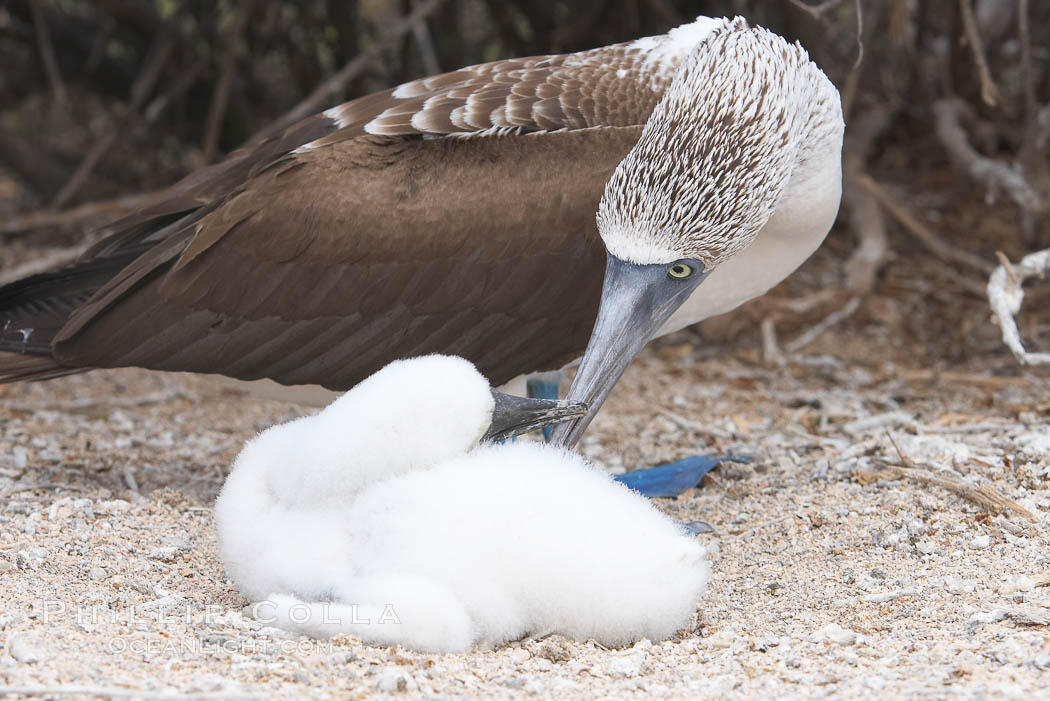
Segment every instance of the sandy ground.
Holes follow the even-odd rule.
[[[820,334],[806,333],[849,300],[835,289],[852,242],[833,234],[816,258],[774,292],[731,315],[663,339],[645,352],[628,372],[580,447],[614,473],[699,453],[751,453],[751,465],[724,465],[706,478],[701,488],[657,505],[678,520],[710,522],[717,532],[701,537],[712,553],[714,576],[693,624],[671,640],[614,650],[552,636],[459,655],[429,655],[363,645],[351,637],[318,642],[292,637],[245,616],[246,602],[223,575],[210,508],[233,457],[253,432],[313,409],[247,396],[212,378],[128,370],[96,372],[43,383],[0,387],[0,696],[86,691],[95,695],[152,698],[356,698],[379,694],[561,698],[831,697],[1036,698],[1050,695],[1050,374],[1020,370],[1001,346],[976,280],[900,246],[899,256],[851,317]],[[1050,326],[1044,286],[1035,285],[1022,316],[1022,331],[1044,350]],[[780,332],[786,363],[764,354],[758,328],[764,318]],[[41,256],[43,252],[19,245],[3,249],[5,267]],[[977,221],[994,247],[1011,223],[986,216]],[[966,211],[944,207],[946,225],[966,231]]]
[[[584,451],[613,471],[716,450],[752,453],[753,464],[718,468],[699,489],[658,505],[677,519],[709,521],[718,531],[701,537],[713,552],[714,578],[693,625],[668,642],[642,642],[621,651],[549,636],[467,654],[433,655],[365,646],[351,637],[318,642],[289,636],[243,614],[246,602],[226,579],[216,549],[210,505],[240,444],[259,429],[311,410],[297,405],[250,399],[208,378],[121,370],[0,388],[0,693],[22,694],[86,688],[101,696],[139,689],[141,697],[361,697],[378,694],[566,697],[731,697],[896,696],[1033,698],[1050,694],[1050,403],[1044,378],[988,374],[988,361],[939,367],[906,362],[918,352],[903,341],[882,358],[871,352],[886,330],[863,315],[857,322],[827,332],[783,366],[760,363],[754,336],[719,348],[688,331],[661,341],[634,364],[582,446]],[[996,493],[1014,504],[1000,515],[941,486],[925,484],[882,465],[901,461],[891,437],[920,476],[932,475]]]

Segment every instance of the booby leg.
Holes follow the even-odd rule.
[[[563,374],[560,370],[550,372],[534,373],[528,377],[526,385],[527,396],[531,398],[550,399],[557,400],[559,396],[559,388]],[[553,425],[548,425],[542,429],[545,440],[549,440],[553,429]]]

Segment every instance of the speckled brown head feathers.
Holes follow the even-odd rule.
[[[842,129],[837,91],[801,48],[762,28],[749,28],[743,19],[719,23],[688,55],[648,121],[639,142],[617,168],[607,186],[598,211],[599,230],[611,253],[635,263],[666,263],[683,258],[696,258],[710,269],[746,246],[774,212],[806,140],[821,138],[828,127]]]

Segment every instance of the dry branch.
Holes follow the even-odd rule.
[[[881,460],[881,464],[900,475],[924,484],[930,484],[942,487],[951,491],[970,501],[998,514],[1008,510],[1031,519],[1035,518],[1034,514],[1014,501],[1005,496],[991,486],[971,484],[948,474],[937,474],[919,466],[903,452],[890,433],[886,434],[900,459],[899,463]]]
[[[425,17],[419,15],[413,23],[412,28],[413,37],[418,48],[424,69],[428,75],[435,75],[441,72],[440,64]],[[420,4],[419,0],[413,0],[412,6],[415,10]]]
[[[401,39],[406,34],[413,29],[416,23],[436,11],[447,0],[427,0],[374,41],[369,47],[343,66],[340,70],[319,85],[302,101],[268,126],[254,135],[248,142],[254,142],[279,133],[295,122],[318,111],[339,91],[351,81],[363,73],[380,52]]]
[[[75,246],[67,248],[58,248],[38,254],[31,260],[21,265],[0,270],[0,286],[9,284],[13,282],[38,273],[67,266],[74,262],[97,238],[93,237]]]
[[[970,144],[961,122],[962,116],[970,108],[958,98],[947,98],[936,101],[933,105],[935,120],[935,133],[954,163],[966,172],[972,179],[983,184],[988,190],[988,196],[991,201],[1000,189],[1005,191],[1020,207],[1029,212],[1039,211],[1042,207],[1042,201],[1038,194],[1020,173],[1000,162],[981,155]]]
[[[233,24],[226,38],[226,49],[223,55],[221,72],[212,94],[202,145],[203,163],[211,163],[215,158],[217,152],[220,133],[228,104],[235,71],[238,48],[250,17],[254,0],[244,0],[237,8]]]
[[[995,106],[1000,98],[998,89],[991,77],[985,54],[983,43],[981,42],[973,12],[971,0],[959,0],[959,4],[963,28],[968,42],[972,51],[980,82],[982,99],[988,106]]]
[[[784,349],[789,353],[795,353],[811,343],[827,330],[849,317],[859,308],[861,301],[859,297],[852,297],[845,306],[829,315],[787,344]]]
[[[169,34],[160,38],[151,51],[132,87],[129,105],[124,115],[116,120],[105,134],[95,144],[82,159],[77,169],[70,177],[51,203],[52,209],[59,209],[69,201],[87,181],[96,166],[115,143],[126,127],[127,118],[139,110],[157,83],[174,46],[173,36]]]
[[[760,326],[762,342],[762,353],[763,363],[770,366],[784,366],[786,363],[786,359],[781,351],[778,343],[774,317],[765,317],[761,322]]]
[[[224,701],[238,699],[258,699],[264,696],[257,693],[237,692],[215,692],[185,693],[126,688],[68,684],[61,684],[52,686],[36,685],[8,685],[0,686],[0,696],[31,697],[101,697],[111,699],[140,699],[152,701]]]
[[[44,210],[31,212],[0,221],[0,234],[17,235],[40,229],[57,227],[62,228],[76,226],[99,219],[108,218],[114,219],[148,203],[163,190],[102,201],[87,203],[63,211]]]
[[[873,288],[875,278],[888,252],[886,227],[877,201],[871,193],[858,185],[858,179],[864,172],[865,165],[870,159],[874,143],[884,131],[890,120],[890,110],[879,107],[872,107],[861,114],[847,128],[843,157],[844,203],[848,211],[850,225],[859,243],[844,266],[845,287],[855,293],[868,294]]]
[[[930,484],[948,489],[965,499],[981,506],[997,514],[1010,511],[1031,519],[1035,518],[1033,513],[989,485],[973,485],[953,476],[937,474],[922,468],[908,466],[887,461],[880,461],[885,467],[903,477],[925,484]]]
[[[44,68],[54,95],[56,104],[63,106],[67,103],[67,94],[64,81],[60,71],[49,29],[41,4],[42,0],[33,0],[30,4],[38,46]]]
[[[986,275],[995,267],[980,257],[942,241],[936,234],[917,219],[906,209],[895,201],[893,197],[881,186],[868,176],[862,174],[857,179],[857,183],[872,194],[883,208],[929,250],[944,261],[957,263],[978,271]]]
[[[820,19],[824,12],[834,8],[842,2],[842,0],[824,0],[816,5],[810,5],[801,0],[789,0],[790,4],[799,9],[807,13],[815,19]]]
[[[1003,341],[1022,365],[1050,364],[1050,353],[1029,352],[1025,349],[1020,337],[1014,316],[1019,312],[1024,295],[1022,284],[1026,278],[1050,272],[1050,248],[1026,256],[1015,266],[1005,256],[999,253],[1001,264],[991,275],[987,286],[988,301],[1001,329]]]

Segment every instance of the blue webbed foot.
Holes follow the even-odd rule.
[[[751,462],[751,458],[746,456],[722,456],[708,455],[690,457],[674,462],[650,468],[636,470],[615,476],[616,480],[647,497],[675,497],[697,486],[702,477],[722,462],[727,461],[745,463]]]

